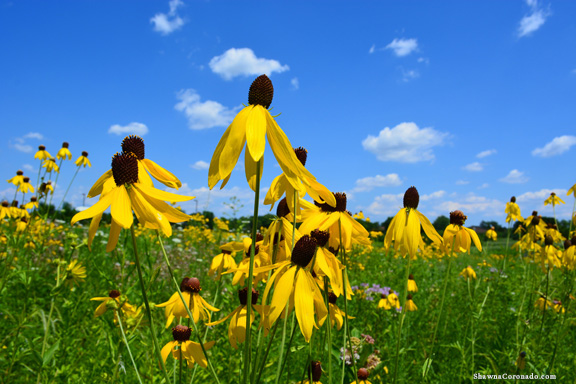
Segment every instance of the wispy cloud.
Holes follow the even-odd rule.
[[[208,163],[204,161],[200,160],[191,165],[192,168],[198,170],[205,170],[209,169],[209,163]]]
[[[545,157],[549,157],[556,156],[568,151],[572,146],[576,145],[576,136],[564,135],[555,138],[550,142],[541,148],[537,148],[532,151],[532,156]]]
[[[297,90],[299,89],[299,79],[296,77],[295,77],[291,79],[291,83],[292,89]]]
[[[43,140],[44,136],[40,133],[36,132],[31,132],[26,134],[21,137],[14,138],[15,143],[9,142],[9,146],[21,152],[26,153],[31,153],[34,147],[26,143],[28,139]]]
[[[356,185],[352,192],[358,192],[369,191],[377,187],[385,187],[398,186],[402,184],[400,177],[396,173],[392,173],[384,176],[378,175],[371,177],[367,177],[356,180]]]
[[[473,163],[467,165],[463,167],[464,170],[472,172],[479,172],[483,170],[483,166],[481,163],[477,162],[473,162]]]
[[[250,48],[231,48],[219,56],[215,56],[210,60],[209,65],[212,71],[227,81],[239,76],[247,76],[265,74],[269,76],[273,73],[281,73],[289,70],[289,65],[282,65],[279,61],[271,59],[258,58]]]
[[[528,36],[539,29],[544,24],[547,19],[552,13],[548,10],[542,9],[540,5],[537,0],[526,0],[527,5],[530,9],[530,13],[526,14],[520,21],[517,32],[519,37],[523,37]]]
[[[459,180],[454,184],[459,185],[467,185],[471,182],[464,180]]]
[[[527,182],[529,178],[523,174],[525,173],[515,169],[514,169],[510,171],[508,175],[500,179],[501,183],[502,182],[513,184],[519,184]]]
[[[44,137],[41,133],[35,132],[31,132],[21,137],[24,139],[33,139],[40,140],[44,139]]]
[[[133,134],[135,135],[142,136],[146,135],[149,131],[148,127],[144,124],[136,122],[132,122],[127,125],[122,126],[118,124],[113,125],[109,128],[108,133],[112,134],[121,135]]]
[[[402,74],[402,81],[407,82],[418,78],[419,76],[420,78],[420,72],[417,70],[411,69],[407,69],[401,68]]]
[[[401,57],[406,56],[417,50],[418,46],[417,39],[412,38],[410,39],[395,39],[389,44],[384,49],[389,49],[393,51],[396,56]]]
[[[392,128],[387,127],[380,131],[377,137],[370,135],[361,142],[364,149],[376,155],[379,160],[384,161],[393,161],[405,163],[413,163],[423,161],[429,161],[435,158],[433,148],[443,144],[448,137],[448,133],[441,132],[429,127],[420,129],[414,122],[404,122]]]
[[[231,123],[236,113],[242,107],[240,106],[231,109],[215,101],[210,100],[202,101],[199,94],[193,89],[186,89],[179,92],[176,97],[180,100],[175,106],[175,109],[184,113],[188,119],[189,127],[194,130],[206,129],[221,126],[226,126]]]
[[[163,35],[168,35],[177,30],[181,28],[186,22],[178,15],[177,10],[185,4],[180,0],[171,0],[169,4],[170,11],[166,14],[164,13],[158,13],[149,20],[154,26],[154,30],[158,32]]]
[[[486,150],[481,152],[476,155],[477,158],[484,158],[492,155],[497,153],[498,152],[494,149],[489,149],[491,150]]]
[[[448,216],[448,213],[455,210],[460,210],[467,214],[476,214],[481,213],[487,216],[491,216],[493,217],[499,215],[504,210],[505,204],[499,200],[477,195],[473,193],[470,193],[465,196],[460,197],[458,196],[453,196],[451,200],[442,202],[434,205],[433,213],[431,213],[431,216],[438,215],[443,215]]]

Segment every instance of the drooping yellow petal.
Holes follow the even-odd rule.
[[[173,188],[178,189],[183,185],[178,178],[170,172],[165,169],[157,164],[153,161],[149,159],[144,159],[140,161],[138,161],[143,163],[145,167],[156,180],[167,186]]]
[[[129,229],[133,222],[133,217],[130,200],[128,193],[126,190],[125,186],[119,186],[115,192],[111,206],[111,214],[115,221],[124,228]]]
[[[115,194],[115,190],[112,191],[102,196],[100,200],[95,204],[89,208],[74,215],[71,221],[71,225],[73,225],[77,222],[84,219],[91,218],[99,214],[102,214],[111,204],[113,200]]]
[[[464,228],[468,233],[472,239],[477,249],[481,252],[482,252],[482,246],[479,238],[475,231],[472,229],[464,227]]]
[[[251,189],[254,191],[256,190],[257,172],[257,161],[254,161],[250,155],[248,150],[245,150],[245,173],[247,181]],[[262,175],[264,162],[263,155],[258,162],[260,162],[259,169],[259,175],[261,181]]]
[[[267,122],[266,115],[268,112],[262,105],[252,105],[247,108],[249,108],[248,117],[246,123],[246,141],[249,154],[253,160],[255,162],[259,161],[262,157],[264,153],[266,140],[266,126]]]
[[[102,217],[102,213],[96,215],[92,218],[88,233],[89,234],[88,238],[88,242],[87,244],[89,249],[91,249],[91,245],[100,223]]]
[[[426,234],[432,241],[438,245],[442,245],[443,241],[442,237],[441,237],[428,219],[428,218],[418,211],[414,210]]]
[[[280,200],[286,191],[286,184],[289,184],[286,179],[285,175],[283,173],[276,177],[271,184],[270,188],[268,190],[264,200],[264,205],[271,205],[270,211],[272,210],[276,201]]]
[[[236,164],[244,146],[246,141],[246,121],[251,107],[246,107],[238,113],[231,124],[226,143],[222,150],[219,160],[219,179],[223,179],[230,175]]]
[[[397,217],[398,217],[402,210],[402,208],[393,218],[388,227],[384,240],[384,245],[387,250],[388,250],[391,244],[394,239],[394,235],[395,231]]]
[[[276,284],[271,304],[271,309],[269,317],[270,324],[273,324],[284,309],[294,289],[294,278],[297,270],[297,266],[293,266],[286,271],[280,278]]]
[[[148,196],[159,200],[173,202],[182,202],[191,200],[195,198],[194,196],[185,196],[172,193],[160,190],[153,187],[147,186],[143,184],[137,183],[133,185],[138,188],[141,192]]]
[[[296,315],[302,333],[306,341],[308,343],[312,335],[312,330],[315,325],[314,316],[314,304],[313,300],[314,296],[314,289],[310,285],[306,275],[306,271],[300,268],[299,267],[296,277],[294,291],[294,299]]]
[[[164,362],[165,362],[168,356],[173,349],[175,345],[178,342],[174,341],[170,341],[162,348],[161,353],[162,358]]]
[[[220,140],[214,152],[210,163],[208,175],[208,180],[209,188],[211,189],[221,180],[220,173],[219,160],[223,150],[226,145],[229,134],[232,128],[232,124],[226,130]]]
[[[420,223],[414,209],[409,209],[408,212],[406,226],[404,233],[404,243],[411,257],[414,258],[417,252],[418,246],[421,240]]]
[[[162,213],[170,222],[175,223],[183,222],[187,221],[192,217],[162,201],[154,199],[146,199],[157,211]]]
[[[130,190],[130,194],[134,210],[137,215],[139,220],[145,223],[155,229],[161,229],[164,234],[168,237],[170,237],[172,233],[172,229],[168,220],[162,213],[157,211],[148,201],[144,194],[140,194],[141,188],[137,188],[135,183]],[[142,184],[137,186],[142,187]]]
[[[110,252],[116,248],[119,237],[122,227],[121,225],[117,224],[115,220],[113,218],[111,222],[111,223],[109,236],[106,248],[106,252]]]
[[[112,170],[110,169],[101,176],[94,184],[89,191],[87,195],[88,198],[91,198],[101,194],[104,186],[104,183],[111,178],[113,179]]]

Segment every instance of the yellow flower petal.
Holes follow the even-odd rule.
[[[314,289],[310,285],[306,275],[306,271],[300,268],[299,267],[296,277],[294,292],[294,299],[296,315],[301,331],[308,343],[312,335],[312,330],[315,325],[314,316],[314,304],[313,300],[314,294]]]
[[[245,153],[245,170],[246,178],[251,189],[254,191],[256,190],[256,185],[257,161],[254,161],[250,155],[248,150],[246,148]],[[259,172],[259,176],[261,180],[262,174],[263,170],[264,162],[263,156],[261,156],[260,160]]]
[[[261,105],[254,105],[250,106],[246,123],[246,140],[249,153],[255,163],[262,158],[265,149],[266,135],[266,126],[267,122],[266,115],[270,113]]]
[[[293,266],[286,271],[280,278],[275,285],[275,289],[271,304],[271,309],[269,317],[270,324],[273,324],[282,312],[284,309],[291,295],[294,288],[294,278],[297,270],[297,266]]]
[[[98,202],[89,208],[74,215],[71,221],[71,225],[73,225],[78,221],[93,217],[105,211],[112,203],[114,195],[114,191],[112,191],[107,194],[103,196]]]
[[[250,111],[250,107],[246,107],[241,111],[240,111],[234,119],[229,128],[228,136],[219,158],[219,179],[223,179],[230,175],[236,164],[246,141],[246,129],[245,131],[247,117]]]
[[[143,163],[145,167],[156,180],[167,186],[173,188],[178,189],[183,185],[178,178],[170,172],[165,169],[157,164],[153,161],[149,159],[144,159],[139,161],[139,163]]]
[[[126,229],[130,228],[133,222],[133,217],[129,195],[124,186],[119,186],[114,193],[113,200],[111,206],[111,214],[115,221],[124,228]]]

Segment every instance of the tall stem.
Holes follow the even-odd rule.
[[[61,165],[63,161],[61,158],[58,166],[59,172],[58,170],[57,175],[54,184],[57,188],[57,184],[59,177],[61,169]],[[50,202],[48,204],[48,208],[51,204],[53,199],[54,193],[51,194]],[[55,213],[56,215],[56,211],[55,209]],[[48,211],[46,212],[49,212],[49,208]]]
[[[74,175],[70,182],[70,183],[67,188],[60,204],[57,210],[54,211],[56,211],[62,208],[63,204],[71,186],[75,178],[79,171],[80,167],[81,166],[78,166]]]
[[[122,336],[128,352],[130,358],[136,373],[138,380],[139,384],[143,384],[136,364],[131,351],[125,332],[123,326],[119,312],[115,310],[114,312],[115,312],[119,326]]]
[[[250,258],[248,279],[247,286],[247,303],[252,303],[252,293],[253,275],[255,254],[256,238],[258,222],[259,193],[260,187],[260,177],[261,161],[256,162],[256,175],[255,194],[253,220],[251,236],[252,240],[250,251]],[[246,327],[244,351],[243,383],[247,383],[250,376],[251,344],[251,317],[252,305],[246,305]]]
[[[137,249],[136,237],[135,234],[134,227],[133,224],[130,228],[134,255],[141,289],[146,309],[147,316],[150,324],[150,328],[152,335],[154,348],[162,370],[166,383],[170,383],[166,368],[161,353],[156,335],[154,324],[147,295],[141,267]]]
[[[408,254],[408,264],[406,270],[403,288],[402,298],[404,299],[400,317],[400,321],[396,346],[396,357],[395,361],[394,382],[395,383],[397,382],[397,378],[398,368],[400,357],[400,348],[401,338],[404,320],[406,315],[406,301],[407,297],[408,289],[407,285],[410,274],[411,260],[412,259],[410,254]]]

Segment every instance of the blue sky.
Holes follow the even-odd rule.
[[[65,1],[57,2],[0,0],[0,115],[2,175],[7,180],[20,168],[35,182],[39,163],[32,158],[41,143],[54,155],[66,140],[75,158],[86,150],[94,167],[80,171],[67,199],[79,207],[92,183],[110,167],[111,156],[119,150],[122,137],[133,132],[144,137],[147,157],[175,173],[185,185],[180,192],[197,196],[198,208],[213,210],[218,216],[231,214],[223,203],[236,195],[244,205],[240,214],[250,214],[253,198],[240,163],[226,188],[207,192],[207,167],[220,136],[246,100],[250,82],[261,73],[268,74],[275,85],[274,113],[281,113],[277,120],[293,145],[308,148],[307,168],[330,190],[348,192],[348,210],[359,211],[380,222],[401,208],[403,192],[413,184],[421,194],[420,210],[432,219],[460,208],[468,217],[469,226],[484,220],[504,221],[504,204],[515,194],[525,217],[535,210],[546,216],[553,211],[542,202],[553,190],[568,203],[556,208],[559,218],[569,218],[574,200],[565,193],[576,182],[573,166],[576,143],[576,3],[563,1],[389,2],[285,2],[189,1],[103,2]],[[58,202],[76,169],[71,161],[63,165],[54,200]],[[269,149],[265,155],[263,192],[280,171]],[[7,184],[0,188],[0,198],[12,199],[14,190]],[[193,212],[195,202],[183,206]]]

